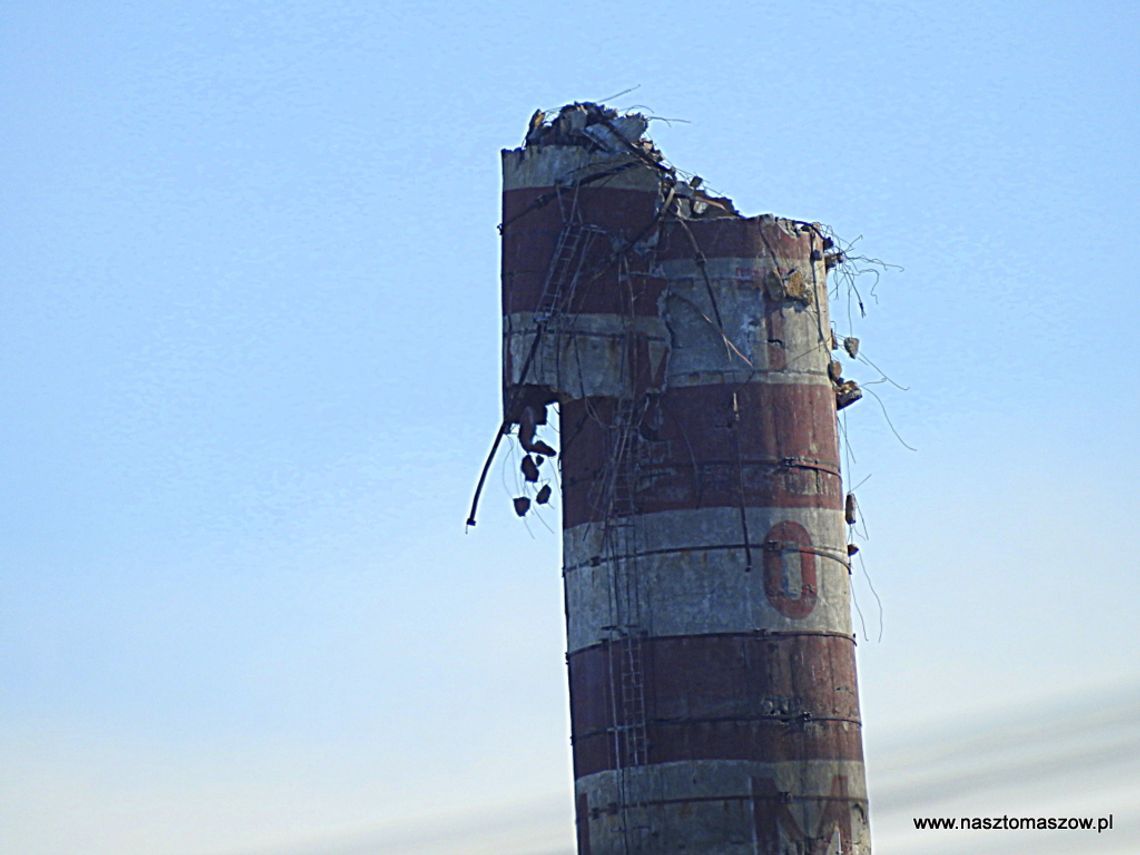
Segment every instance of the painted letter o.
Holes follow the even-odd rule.
[[[774,525],[765,537],[764,568],[764,587],[766,596],[774,608],[782,614],[793,619],[804,619],[814,610],[818,597],[818,585],[815,555],[810,549],[812,545],[810,535],[802,525],[786,519]],[[784,552],[795,548],[799,555],[801,588],[797,596],[792,596],[785,583],[784,572]]]

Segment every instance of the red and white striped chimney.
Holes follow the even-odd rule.
[[[536,113],[525,146],[503,152],[502,274],[505,424],[519,424],[523,449],[538,464],[553,451],[535,440],[551,404],[559,410],[565,600],[579,853],[764,853],[870,853],[836,409],[853,395],[832,364],[826,281],[830,242],[814,224],[768,216],[742,217],[730,203],[678,175],[644,136],[646,120],[588,103],[566,107],[551,119]]]

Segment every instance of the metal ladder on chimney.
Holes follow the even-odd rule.
[[[605,538],[608,542],[608,557],[612,567],[615,603],[614,626],[606,628],[612,633],[609,648],[615,757],[618,774],[618,793],[624,851],[630,855],[647,852],[647,837],[651,828],[643,814],[643,783],[628,775],[629,771],[647,765],[649,749],[645,674],[645,639],[648,633],[641,625],[639,582],[637,563],[637,521],[636,494],[638,474],[636,445],[642,404],[629,396],[616,401],[610,428],[610,471],[604,503],[607,510]]]
[[[546,325],[567,307],[578,285],[583,264],[590,244],[598,232],[598,228],[581,223],[580,214],[575,210],[571,217],[566,220],[556,239],[535,315],[535,322]]]
[[[621,742],[623,751],[623,767],[635,767],[646,765],[648,743],[642,641],[643,630],[627,626],[623,635],[618,641],[621,706],[623,738]]]

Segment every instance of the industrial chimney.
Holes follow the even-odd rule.
[[[502,280],[504,419],[500,436],[515,434],[521,447],[524,491],[514,502],[519,515],[539,512],[552,498],[551,479],[560,474],[564,584],[579,855],[698,853],[766,855],[862,855],[871,851],[850,604],[850,568],[835,412],[861,396],[857,385],[841,377],[828,310],[826,274],[842,257],[820,225],[767,215],[745,218],[731,203],[670,166],[646,135],[646,118],[582,102],[532,118],[524,146],[503,152]],[[558,449],[548,444],[544,427],[554,409],[558,415]]]

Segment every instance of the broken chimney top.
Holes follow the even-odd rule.
[[[664,199],[676,199],[676,213],[682,220],[706,217],[742,217],[729,198],[716,195],[703,188],[703,179],[699,176],[683,178],[646,134],[649,118],[638,112],[620,113],[615,109],[591,102],[575,102],[550,113],[538,109],[531,117],[523,146],[513,150],[513,154],[521,159],[557,148],[583,152],[584,156],[596,161],[598,155],[629,161],[624,165],[614,165],[610,176],[639,163],[642,168],[654,174]],[[566,175],[554,179],[555,186],[562,186],[572,176],[582,181],[571,168]]]
[[[663,159],[650,140],[642,138],[648,126],[647,118],[638,113],[619,114],[616,110],[590,102],[576,102],[563,107],[556,113],[548,114],[538,109],[531,118],[525,139],[524,146],[562,145],[591,147],[609,151],[641,150],[659,162]]]

